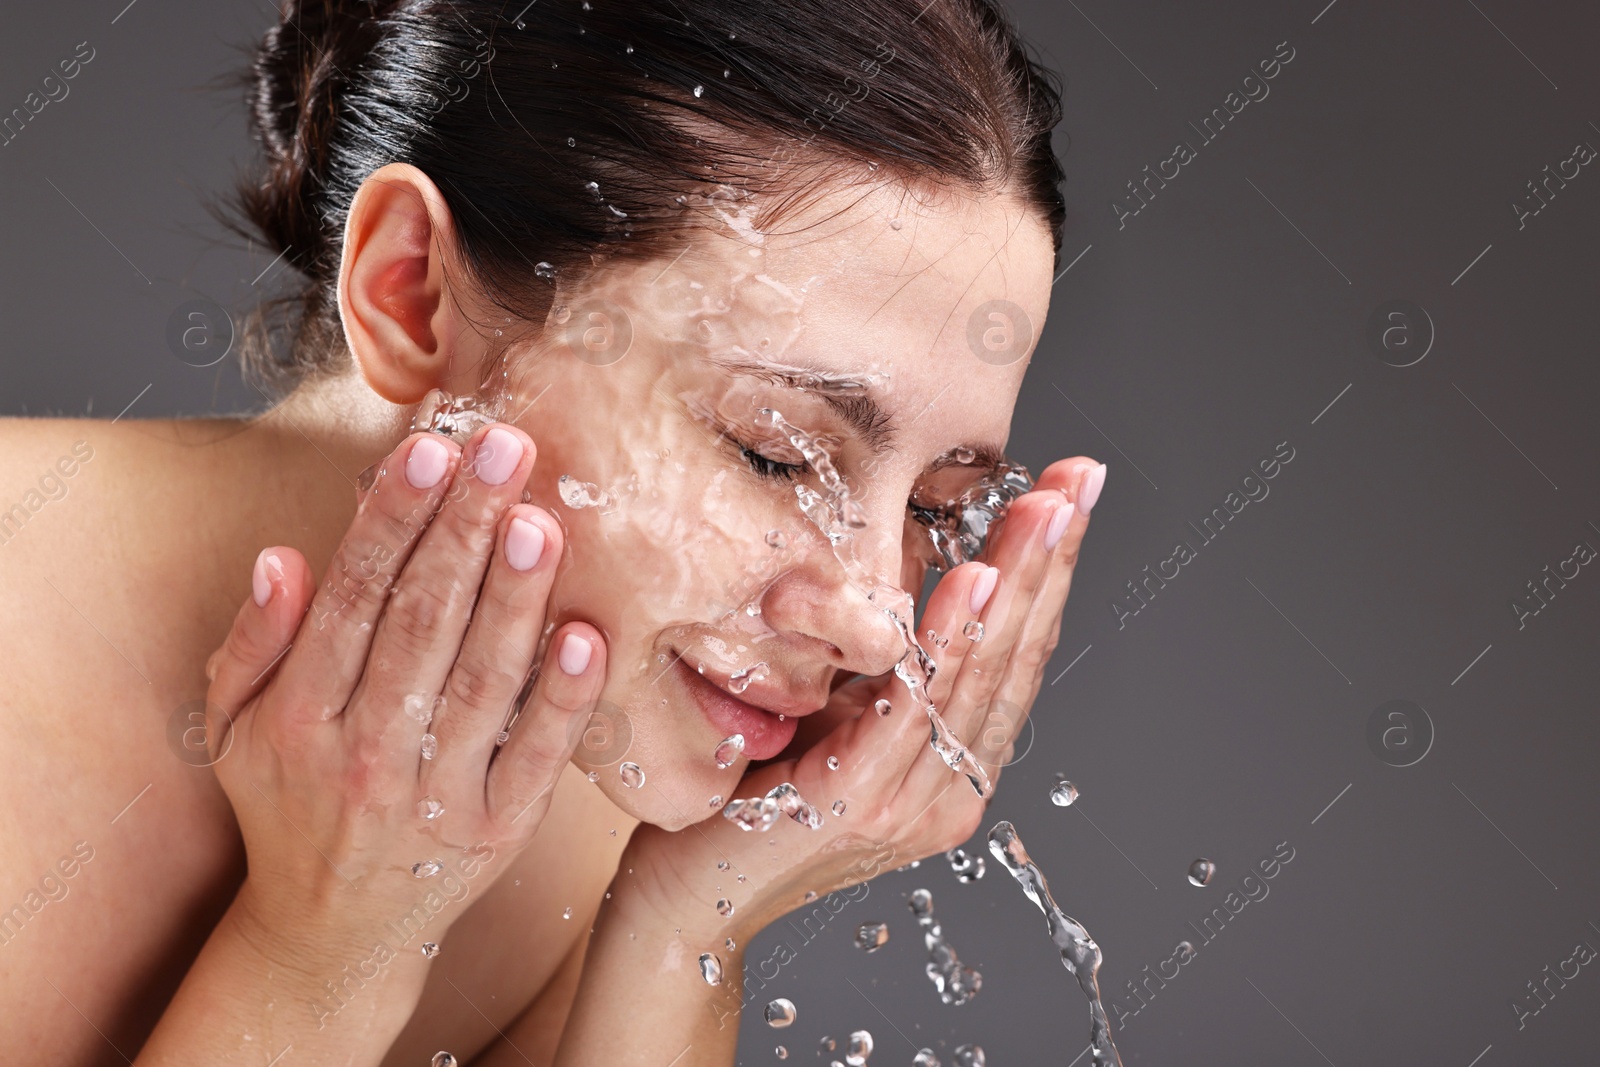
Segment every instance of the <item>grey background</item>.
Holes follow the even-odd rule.
[[[1600,574],[1590,565],[1520,630],[1510,602],[1582,540],[1600,548],[1594,367],[1600,167],[1588,166],[1520,231],[1509,204],[1580,140],[1600,147],[1593,5],[1299,0],[1293,4],[1014,0],[1023,30],[1067,82],[1068,260],[1016,417],[1012,453],[1033,468],[1082,451],[1109,461],[1110,475],[1073,588],[1059,650],[1034,711],[1035,745],[1005,777],[990,816],[1014,820],[1061,902],[1103,945],[1106,999],[1187,938],[1199,955],[1115,1035],[1127,1063],[1482,1064],[1595,1062],[1600,966],[1589,965],[1520,1029],[1510,1001],[1582,941],[1600,950],[1600,804],[1595,803]],[[232,361],[201,371],[175,360],[163,340],[167,315],[197,293],[240,311],[284,279],[268,255],[225,237],[200,207],[250,156],[238,93],[204,88],[242,63],[238,50],[278,16],[266,1],[8,4],[0,33],[0,111],[8,111],[85,38],[98,55],[0,157],[0,309],[6,332],[0,411],[25,414],[151,417],[259,408]],[[1087,1040],[1086,1006],[1046,939],[1043,919],[992,859],[986,879],[963,886],[940,857],[881,878],[815,937],[779,923],[750,952],[757,962],[785,939],[798,956],[768,988],[797,1002],[801,1021],[779,1032],[746,1013],[740,1062],[769,1064],[780,1041],[809,1064],[823,1035],[871,1029],[878,1063],[909,1063],[915,1047],[979,1042],[997,1067],[1071,1062]],[[1147,163],[1153,167],[1282,40],[1297,55],[1227,130],[1120,230],[1109,204]],[[945,1007],[921,972],[924,953],[904,895],[929,887],[949,941],[986,979],[973,1004]],[[1391,698],[1420,703],[1437,732],[1424,760],[1404,769],[1383,763],[1365,741],[1368,716]],[[1422,304],[1438,335],[1424,360],[1387,366],[1362,339],[1368,316],[1392,298]],[[1253,864],[1287,840],[1296,858],[1209,944],[1191,930]],[[1189,529],[1283,440],[1296,456],[1213,544]],[[1109,604],[1184,537],[1199,556],[1121,628]],[[888,920],[891,944],[869,957],[849,944],[855,924]],[[1046,790],[1057,772],[1082,786],[1077,809],[1051,807]],[[1183,873],[1199,854],[1219,865],[1211,888],[1190,887]]]

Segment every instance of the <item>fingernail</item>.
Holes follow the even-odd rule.
[[[1107,464],[1101,463],[1086,475],[1079,488],[1076,506],[1079,513],[1087,516],[1097,501],[1106,480]]]
[[[474,464],[477,478],[486,484],[497,485],[505,483],[511,476],[521,459],[523,450],[522,442],[512,433],[504,429],[497,427],[490,430],[480,442],[474,458]]]
[[[519,517],[512,520],[505,539],[505,553],[507,561],[516,571],[527,571],[533,569],[541,557],[545,543],[545,536],[541,528],[531,521]]]
[[[581,675],[589,664],[592,653],[592,646],[585,640],[574,634],[566,634],[559,652],[558,659],[561,669],[569,675]]]
[[[252,580],[253,599],[258,607],[265,607],[274,592],[273,578],[282,579],[282,563],[270,549],[265,549],[258,556],[253,569]]]
[[[447,469],[449,461],[449,450],[433,436],[421,437],[413,444],[407,459],[405,469],[406,479],[411,486],[418,489],[428,489],[438,484]]]
[[[969,603],[971,613],[975,615],[980,613],[995,589],[1000,573],[998,569],[992,566],[987,568],[975,581],[970,594]]]
[[[1044,535],[1043,544],[1046,551],[1052,550],[1064,534],[1068,527],[1074,511],[1070,505],[1064,504],[1055,510],[1048,523]]]

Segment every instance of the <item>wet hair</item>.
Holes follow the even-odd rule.
[[[237,189],[236,225],[296,268],[305,280],[299,293],[279,305],[278,344],[254,345],[246,368],[264,381],[288,384],[342,365],[343,348],[335,293],[346,213],[363,179],[388,162],[408,162],[429,176],[450,206],[465,267],[492,302],[518,321],[543,323],[558,279],[571,285],[609,258],[674,255],[694,227],[707,225],[702,197],[724,185],[759,198],[763,226],[840,180],[899,180],[915,191],[1013,196],[1046,222],[1059,260],[1064,209],[1051,133],[1061,112],[1059,81],[1029,56],[1012,23],[990,0],[342,0],[287,0],[256,51],[248,81],[251,127],[267,158]]]

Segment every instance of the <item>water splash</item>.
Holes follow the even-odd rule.
[[[1121,1067],[1121,1061],[1113,1042],[1098,986],[1097,973],[1103,958],[1101,950],[1087,930],[1058,907],[1051,896],[1044,875],[1031,860],[1012,823],[1001,820],[988,832],[989,850],[1015,877],[1025,893],[1045,914],[1051,939],[1059,951],[1064,965],[1076,978],[1082,991],[1089,1002],[1091,1022],[1091,1063],[1097,1067]]]
[[[747,831],[767,832],[785,814],[809,829],[820,829],[823,824],[823,816],[817,808],[804,800],[796,788],[790,783],[785,782],[768,791],[764,797],[733,800],[723,810],[724,817]]]
[[[969,1002],[982,988],[982,975],[976,970],[961,963],[954,948],[944,939],[940,924],[933,918],[933,901],[930,891],[917,888],[910,896],[908,903],[923,933],[929,957],[925,970],[945,1004],[958,1006]]]
[[[960,847],[947,852],[946,857],[959,882],[966,884],[982,879],[986,872],[986,864],[982,855],[970,854]]]
[[[915,602],[908,592],[870,573],[854,554],[854,531],[866,525],[860,509],[819,439],[787,421],[777,409],[760,408],[755,419],[757,427],[778,432],[803,455],[823,486],[822,494],[806,485],[796,485],[794,490],[802,511],[828,541],[851,583],[893,623],[907,651],[893,669],[930,721],[930,745],[948,766],[965,774],[979,796],[987,798],[993,793],[989,775],[947,725],[926,692],[937,668],[914,634]],[[1006,466],[1003,472],[986,478],[962,497],[962,515],[972,518],[949,528],[935,527],[934,547],[946,563],[957,558],[957,551],[979,553],[993,525],[1013,498],[1032,486],[1025,468]]]
[[[412,419],[409,433],[425,431],[447,436],[463,446],[477,430],[498,420],[502,413],[503,397],[456,396],[436,387],[425,395]],[[372,488],[381,469],[381,460],[364,469],[356,478],[358,496],[363,495]]]

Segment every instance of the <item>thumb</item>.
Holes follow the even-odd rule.
[[[308,566],[301,554],[292,548],[268,547],[257,556],[252,573],[252,595],[242,605],[222,646],[207,660],[206,674],[211,683],[206,704],[222,709],[233,720],[241,709],[264,685],[270,672],[288,650],[314,590]]]

